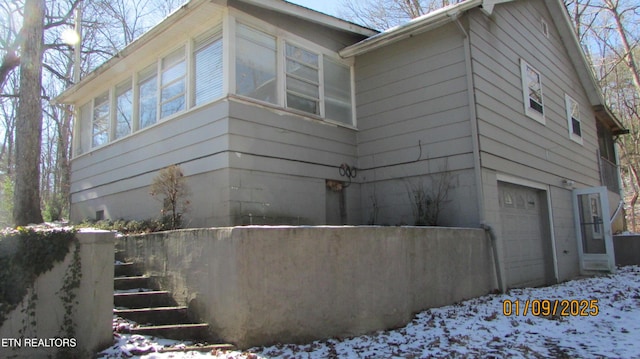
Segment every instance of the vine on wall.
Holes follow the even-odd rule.
[[[26,306],[22,311],[26,316],[19,331],[20,336],[26,335],[27,328],[36,328],[35,310],[38,298],[34,286],[36,280],[38,276],[52,269],[55,264],[63,261],[70,249],[72,243],[75,244],[74,256],[65,276],[63,285],[59,292],[65,309],[65,318],[61,329],[66,335],[69,331],[73,334],[73,325],[71,317],[76,295],[75,290],[80,286],[81,268],[79,250],[80,246],[76,236],[76,231],[68,229],[44,230],[36,230],[32,228],[18,227],[17,229],[0,232],[0,326],[4,323],[8,314],[16,308],[28,294]]]

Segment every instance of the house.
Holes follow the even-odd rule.
[[[614,141],[626,130],[607,109],[560,0],[469,0],[431,13],[381,33],[280,0],[192,0],[57,99],[77,108],[72,166],[71,217],[74,222],[88,218],[141,219],[158,216],[160,205],[149,196],[149,186],[160,169],[180,163],[191,189],[191,211],[185,216],[190,227],[277,224],[415,225],[438,209],[438,225],[487,228],[495,239],[502,288],[556,283],[590,270],[614,270],[611,218],[619,212],[620,185]]]

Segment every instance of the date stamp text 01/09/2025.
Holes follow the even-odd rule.
[[[520,300],[517,299],[513,300],[503,300],[503,316],[525,316],[529,315],[536,316],[596,316],[599,314],[598,299],[585,300],[587,299],[580,300],[572,299],[573,300],[547,299],[532,299]]]

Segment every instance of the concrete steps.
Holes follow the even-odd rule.
[[[178,305],[168,291],[160,290],[153,283],[150,277],[143,274],[143,268],[135,263],[116,261],[114,271],[114,314],[122,318],[136,322],[138,324],[126,330],[127,333],[160,337],[177,340],[188,340],[205,343],[211,339],[208,323],[195,323],[189,316],[187,307]],[[234,347],[227,344],[218,344],[212,347],[219,349],[229,349]],[[208,344],[195,346],[195,348],[209,348]],[[122,257],[122,253],[115,252],[117,260]]]

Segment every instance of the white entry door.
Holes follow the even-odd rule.
[[[594,188],[576,189],[573,191],[573,195],[575,223],[578,243],[581,272],[590,271],[604,271],[615,272],[615,262],[611,224],[609,218],[609,211],[607,191],[607,187],[592,187]]]

